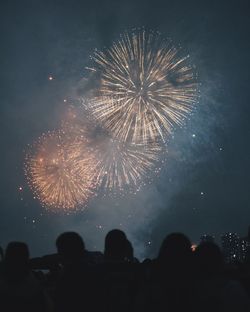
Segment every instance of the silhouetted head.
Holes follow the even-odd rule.
[[[29,252],[28,247],[25,243],[21,242],[12,242],[10,243],[9,243],[6,249],[4,261],[5,273],[7,277],[13,280],[17,279],[21,279],[27,275],[29,271]]]
[[[172,233],[165,238],[162,244],[159,252],[158,259],[161,263],[168,262],[174,264],[186,261],[191,254],[191,243],[190,241],[184,234],[180,233]]]
[[[15,265],[18,264],[22,264],[26,265],[28,263],[29,259],[29,252],[28,247],[25,243],[21,242],[13,242],[9,243],[6,249],[5,258],[5,262],[8,263]]]
[[[56,244],[59,255],[61,255],[64,260],[74,260],[80,258],[81,258],[85,251],[85,246],[84,242],[82,238],[78,233],[74,232],[65,232],[58,237],[56,241]]]
[[[131,254],[131,249],[128,242],[125,234],[122,230],[114,229],[107,233],[106,237],[105,238],[105,246],[104,255],[107,261],[108,260],[119,260],[123,260],[125,256],[129,249]]]
[[[215,243],[209,242],[205,242],[203,243],[202,243],[196,248],[195,253],[196,264],[200,273],[208,274],[209,275],[218,273],[222,270],[224,263],[223,256],[220,249]]]

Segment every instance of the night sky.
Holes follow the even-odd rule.
[[[11,240],[25,241],[29,244],[32,256],[55,252],[55,239],[62,231],[71,230],[79,232],[83,237],[89,250],[103,250],[104,235],[113,228],[119,228],[125,231],[135,247],[135,255],[141,258],[156,255],[163,237],[173,231],[181,231],[187,234],[193,242],[198,242],[201,235],[206,233],[215,235],[218,243],[221,234],[230,231],[245,235],[250,224],[250,200],[249,196],[250,174],[249,166],[250,152],[249,144],[250,136],[249,112],[250,24],[248,1],[96,1],[26,1],[1,1],[1,106],[1,130],[0,245],[5,246]],[[58,128],[63,114],[68,105],[73,104],[79,84],[86,80],[86,67],[95,48],[101,49],[111,44],[121,32],[137,27],[161,32],[162,36],[169,37],[186,51],[196,66],[200,85],[200,99],[199,104],[184,126],[175,130],[173,138],[168,141],[166,162],[160,176],[134,196],[108,197],[98,196],[92,200],[84,211],[69,215],[48,212],[35,200],[25,178],[23,167],[26,147],[44,132]]]

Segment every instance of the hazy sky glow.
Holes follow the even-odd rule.
[[[135,254],[141,257],[155,255],[164,236],[171,231],[184,231],[194,242],[198,242],[201,234],[208,233],[218,236],[227,231],[236,231],[243,236],[250,222],[249,175],[250,137],[249,114],[249,38],[250,25],[246,1],[235,1],[230,4],[226,1],[182,1],[88,1],[44,1],[5,1],[1,7],[2,40],[1,45],[2,74],[1,83],[1,174],[0,245],[4,246],[11,240],[23,240],[29,243],[32,256],[55,251],[54,242],[58,234],[66,230],[74,230],[82,234],[89,250],[102,249],[104,236],[112,227],[125,230],[135,247]],[[25,180],[23,165],[26,147],[45,131],[57,129],[68,105],[76,103],[76,99],[89,89],[86,67],[90,64],[90,56],[96,48],[100,49],[111,44],[125,30],[142,26],[148,29],[160,31],[163,36],[172,38],[173,42],[183,48],[196,66],[201,85],[199,105],[182,128],[177,128],[173,137],[167,143],[168,152],[165,166],[160,175],[149,185],[136,194],[112,197],[100,195],[91,200],[85,211],[68,216],[47,212],[34,197]]]

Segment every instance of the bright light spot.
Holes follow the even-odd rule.
[[[54,78],[52,76],[49,76],[48,78],[51,82]]]
[[[196,244],[192,244],[191,246],[191,250],[194,252],[196,250],[197,246]]]
[[[196,134],[192,134],[192,137],[195,138],[196,136]]]

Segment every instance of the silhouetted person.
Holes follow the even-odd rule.
[[[80,235],[74,232],[65,232],[58,237],[56,241],[56,245],[59,256],[60,256],[64,266],[70,265],[71,263],[75,264],[75,263],[80,261],[81,262],[86,260],[85,255],[86,257],[86,254],[85,245],[83,240]]]
[[[19,242],[11,242],[7,246],[0,279],[0,297],[1,307],[3,307],[2,311],[46,311],[50,311],[50,302],[40,283],[35,277],[29,267],[29,252],[28,247],[25,243]]]
[[[64,265],[73,261],[74,264],[77,261],[86,262],[90,264],[94,264],[98,263],[103,262],[103,254],[100,252],[92,252],[88,251],[85,249],[85,245],[83,240],[79,234],[75,232],[66,232],[59,235],[59,236],[56,241],[56,245],[57,247],[58,253],[64,263]]]
[[[19,242],[13,242],[9,243],[6,249],[5,260],[4,258],[5,275],[6,279],[15,281],[22,280],[29,274],[29,252],[28,247],[25,243]]]
[[[100,300],[97,299],[99,286],[97,281],[96,270],[90,260],[87,251],[86,251],[84,242],[80,235],[74,232],[66,232],[57,237],[56,244],[59,256],[61,256],[63,266],[61,275],[58,280],[56,290],[55,300],[56,304],[56,311],[60,312],[69,311],[67,312],[82,311],[95,311],[99,308]]]
[[[106,237],[105,238],[105,242],[104,257],[106,262],[123,262],[125,258],[128,251],[127,240],[126,236],[124,232],[118,229],[114,229],[107,233]]]
[[[192,253],[190,240],[183,234],[181,233],[172,233],[165,238],[160,248],[159,254],[157,260],[159,265],[160,265],[164,268],[168,269],[170,265],[171,267],[171,272],[174,266],[174,268],[182,269],[183,265],[185,265],[184,266],[190,262],[191,255]]]
[[[105,262],[102,266],[102,282],[104,294],[103,303],[103,311],[122,311],[131,311],[138,286],[138,278],[137,274],[138,268],[136,259],[134,258],[133,251],[133,247],[131,243],[127,238],[125,233],[117,228],[107,233],[105,240],[105,245],[104,256]]]
[[[204,242],[197,247],[195,251],[195,260],[197,272],[197,278],[194,296],[195,307],[194,311],[213,311],[217,312],[222,311],[249,311],[249,300],[245,291],[240,283],[236,280],[234,280],[224,274],[224,260],[220,248],[215,244],[211,242]]]
[[[193,268],[192,257],[191,244],[188,238],[183,233],[172,233],[165,238],[160,248],[158,258],[151,263],[151,275],[138,297],[135,310],[144,311],[191,311],[192,304],[191,302],[192,298],[191,297],[193,284],[192,277]]]

